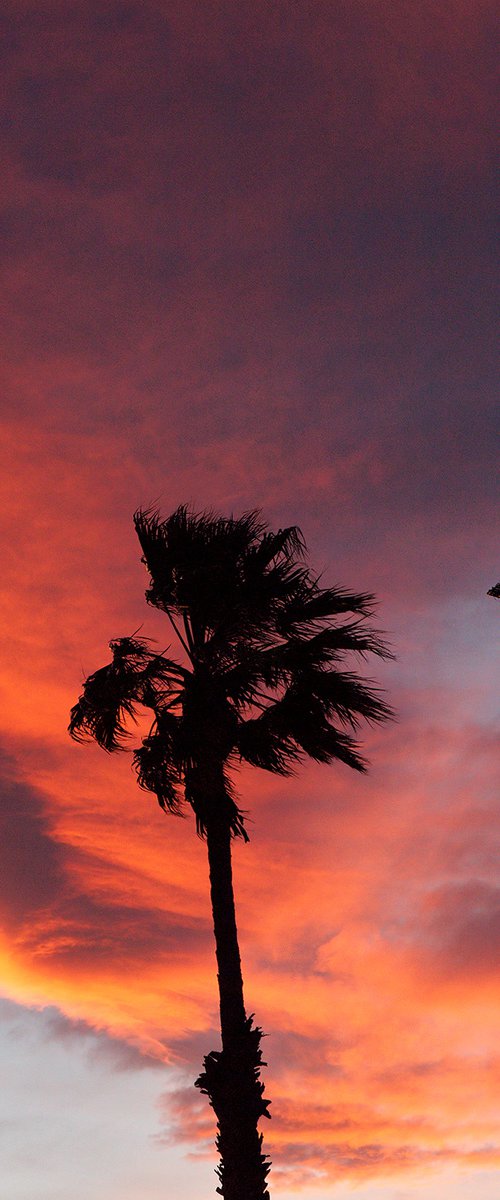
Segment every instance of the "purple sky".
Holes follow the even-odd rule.
[[[7,1085],[1,1126],[11,1200],[159,1200],[166,1192],[195,1200],[215,1183],[210,1114],[193,1106],[190,1084],[216,1032],[216,999],[204,853],[189,822],[167,821],[136,788],[128,765],[70,745],[64,729],[83,676],[106,661],[108,639],[137,629],[165,640],[160,620],[143,603],[145,580],[131,518],[135,507],[157,502],[166,515],[182,501],[228,513],[261,506],[272,527],[298,522],[324,580],[375,592],[398,661],[376,672],[398,712],[398,726],[366,735],[372,770],[366,781],[311,766],[291,784],[244,772],[239,787],[254,820],[251,844],[235,856],[238,909],[248,999],[268,1033],[274,1192],[284,1200],[346,1200],[355,1181],[359,1200],[494,1200],[498,1192],[498,989],[499,879],[494,844],[498,782],[496,674],[493,653],[499,603],[485,594],[498,578],[494,379],[493,175],[495,11],[489,0],[218,2],[4,0],[0,20],[6,90],[0,118],[2,317],[2,611],[7,632],[2,666],[1,1021]]]

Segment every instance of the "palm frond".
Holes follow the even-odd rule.
[[[261,568],[267,566],[274,560],[281,556],[290,559],[304,556],[306,552],[305,542],[301,531],[298,526],[291,526],[274,533],[264,527],[265,530],[254,548],[254,554]]]
[[[282,728],[276,727],[272,720],[266,719],[266,712],[261,716],[243,721],[239,727],[236,742],[236,748],[241,759],[253,766],[284,776],[293,775],[295,763],[302,757],[297,742]]]
[[[138,700],[130,687],[124,692],[123,682],[112,663],[89,676],[85,683],[83,692],[78,701],[71,710],[69,732],[73,739],[80,742],[93,739],[104,749],[109,752],[123,750],[130,734],[126,726],[126,718],[134,720],[135,714],[135,705]]]
[[[93,739],[108,752],[124,750],[131,735],[127,728],[127,721],[134,721],[137,706],[142,705],[153,709],[166,698],[180,694],[186,673],[178,664],[162,655],[155,654],[150,650],[149,640],[126,637],[112,640],[109,644],[113,654],[112,662],[90,675],[85,682],[83,691],[77,703],[71,710],[69,729],[70,734],[76,742]]]
[[[316,627],[318,621],[334,618],[350,612],[365,618],[372,615],[376,598],[370,593],[353,593],[341,587],[321,588],[314,578],[310,577],[306,588],[293,599],[281,616],[280,631],[284,634],[291,634],[294,630],[307,632]]]
[[[175,736],[176,728],[171,726],[164,715],[161,725],[155,724],[149,734],[144,740],[141,747],[134,751],[133,764],[137,774],[139,786],[156,794],[160,807],[165,811],[179,815],[182,813],[183,801],[182,787],[183,779],[183,770],[175,752]],[[170,721],[178,723],[180,719],[169,715]]]
[[[267,628],[274,628],[276,611],[302,588],[308,571],[296,561],[305,551],[302,535],[295,525],[271,534],[256,509],[237,518],[220,518],[209,512],[194,514],[183,505],[165,521],[160,521],[158,512],[138,510],[134,519],[151,582],[146,594],[149,603],[169,613],[188,615],[195,639],[200,630],[222,644],[233,641],[242,642],[258,633],[262,636]]]
[[[367,761],[359,750],[359,745],[353,737],[339,730],[329,723],[326,723],[322,726],[316,725],[308,730],[302,729],[300,736],[300,745],[304,753],[316,761],[327,764],[335,760],[340,761],[351,768],[361,773],[366,773],[368,765]]]
[[[384,659],[394,659],[392,652],[377,631],[363,626],[361,620],[336,626],[327,626],[318,633],[311,635],[295,635],[255,652],[252,659],[253,671],[255,678],[260,672],[265,682],[290,680],[302,672],[312,668],[336,669],[336,664],[350,651],[363,658],[372,653]]]
[[[369,680],[364,680],[356,674],[337,670],[324,671],[311,669],[302,673],[300,679],[293,683],[288,694],[292,698],[295,706],[306,705],[309,697],[321,705],[322,710],[328,717],[335,715],[342,723],[357,729],[362,719],[370,724],[376,724],[394,718],[393,710],[380,696],[375,684]]]

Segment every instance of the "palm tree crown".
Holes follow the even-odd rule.
[[[70,731],[75,740],[95,739],[108,752],[125,749],[130,735],[126,723],[142,705],[154,713],[151,729],[133,756],[140,786],[155,793],[163,810],[181,812],[186,802],[194,808],[199,833],[204,836],[211,818],[229,824],[232,834],[247,839],[244,816],[233,795],[227,771],[241,760],[284,776],[293,772],[296,763],[306,755],[325,764],[336,758],[360,772],[367,768],[354,736],[361,722],[382,722],[393,714],[373,684],[345,666],[345,656],[374,654],[385,659],[393,656],[376,631],[366,623],[373,610],[373,595],[355,594],[338,587],[324,588],[306,565],[304,540],[297,526],[271,532],[256,510],[239,517],[221,518],[209,512],[194,514],[182,505],[164,522],[155,511],[139,510],[133,518],[149,574],[148,602],[166,614],[184,650],[182,663],[155,652],[147,638],[124,637],[111,641],[112,663],[90,675],[71,714]]]

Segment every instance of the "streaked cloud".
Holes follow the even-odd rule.
[[[259,505],[273,526],[298,521],[323,578],[375,592],[399,660],[376,671],[400,715],[397,726],[366,733],[372,773],[365,779],[311,765],[287,782],[245,769],[237,783],[251,818],[249,847],[235,847],[235,875],[248,1007],[263,1026],[273,1118],[267,1129],[277,1191],[343,1197],[354,1181],[361,1197],[400,1200],[440,1187],[444,1200],[462,1198],[467,1179],[481,1200],[497,1195],[499,861],[494,839],[498,785],[496,685],[493,650],[497,609],[484,595],[497,575],[492,368],[492,3],[423,3],[404,14],[389,3],[345,5],[218,4],[91,1],[84,6],[17,0],[0,15],[8,93],[0,130],[3,157],[0,254],[6,298],[1,373],[3,422],[0,462],[3,651],[0,693],[2,801],[0,954],[9,1028],[30,1029],[63,1108],[69,1055],[81,1081],[80,1127],[88,1131],[96,1072],[126,1079],[127,1096],[159,1096],[160,1129],[147,1117],[151,1152],[165,1156],[188,1196],[213,1183],[212,1116],[191,1086],[205,1052],[217,1044],[217,1004],[205,851],[190,822],[167,817],[136,786],[129,761],[68,743],[65,725],[84,676],[106,661],[108,639],[142,627],[163,647],[169,640],[159,615],[144,606],[145,575],[130,516],[137,505],[154,503],[167,513],[181,502],[235,512]],[[17,1148],[8,1168],[27,1200],[36,1200],[36,1175],[21,1176]],[[50,1157],[54,1200],[68,1194],[67,1166]],[[155,1167],[135,1186],[149,1200],[161,1194]],[[112,1134],[113,1193],[128,1200]],[[109,1083],[123,1129],[129,1120]]]

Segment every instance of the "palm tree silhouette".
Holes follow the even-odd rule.
[[[365,623],[372,611],[373,596],[322,586],[306,565],[304,540],[297,526],[271,532],[256,510],[237,518],[193,513],[182,505],[164,522],[155,511],[139,510],[133,518],[150,578],[146,601],[165,613],[183,650],[179,661],[154,652],[148,638],[124,637],[111,641],[112,663],[90,675],[71,714],[69,732],[79,742],[92,738],[109,753],[127,748],[127,723],[140,705],[153,711],[152,727],[133,757],[140,787],[155,793],[163,810],[178,814],[187,803],[194,811],[198,834],[207,841],[219,989],[222,1050],[208,1053],[196,1085],[208,1097],[217,1117],[218,1193],[228,1200],[268,1200],[267,1178],[270,1167],[258,1128],[259,1118],[269,1115],[260,1077],[262,1032],[245,1013],[232,881],[231,839],[248,839],[244,816],[233,791],[229,771],[241,761],[287,776],[306,755],[324,764],[336,759],[361,772],[367,768],[354,736],[360,721],[382,722],[393,714],[371,682],[340,666],[348,653],[393,657],[379,635]]]

